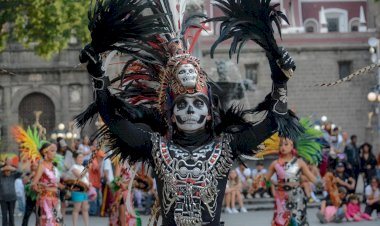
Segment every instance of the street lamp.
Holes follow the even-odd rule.
[[[326,117],[328,116],[322,116],[321,119],[322,122],[326,122],[328,118]]]
[[[61,137],[65,139],[69,139],[72,140],[78,138],[78,134],[76,130],[72,127],[74,127],[74,122],[70,122],[67,129],[64,123],[59,123],[56,131],[55,129],[51,135],[51,139],[55,140],[56,139],[59,137]]]
[[[377,106],[376,110],[377,116],[377,127],[378,135],[380,135],[380,68],[377,68],[377,74],[376,72],[377,81],[377,85],[368,93],[367,97],[368,101],[375,103],[377,102]],[[380,41],[377,37],[372,37],[368,39],[368,43],[370,47],[369,51],[371,55],[371,62],[374,63],[380,63]]]

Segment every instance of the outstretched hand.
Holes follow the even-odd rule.
[[[276,61],[279,66],[287,78],[289,79],[293,76],[294,70],[295,72],[296,67],[295,63],[291,56],[289,55],[288,51],[283,48],[284,47],[279,47],[279,49],[282,55],[282,57]]]
[[[279,47],[279,53],[280,57],[274,57],[272,53],[268,52],[266,54],[268,58],[271,69],[272,75],[272,79],[275,83],[282,84],[287,82],[293,75],[294,71],[296,68],[295,63],[294,61],[285,48],[281,47]]]

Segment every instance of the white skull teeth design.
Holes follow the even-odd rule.
[[[182,119],[181,120],[185,122],[183,123],[190,123],[199,121],[199,117],[189,116],[184,116],[180,118]]]
[[[187,88],[193,88],[196,86],[197,78],[197,71],[193,64],[184,64],[180,66],[177,73],[178,78],[182,85]]]

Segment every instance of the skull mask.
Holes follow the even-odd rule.
[[[179,98],[175,103],[173,111],[174,118],[173,119],[179,129],[179,130],[190,133],[195,132],[201,129],[205,128],[205,124],[209,116],[209,108],[203,97],[199,95],[193,95],[191,96],[187,95]]]
[[[198,74],[196,68],[191,64],[182,64],[184,65],[180,65],[180,66],[177,73],[178,78],[182,85],[187,88],[192,88],[196,86]]]

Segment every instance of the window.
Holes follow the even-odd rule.
[[[328,22],[327,29],[328,27],[328,32],[338,32],[339,30],[339,18],[327,18],[327,24]]]
[[[348,14],[347,10],[336,8],[329,8],[331,9],[326,9],[324,10],[327,23],[327,27],[329,32],[348,32]]]
[[[246,64],[245,67],[245,78],[243,81],[244,85],[246,90],[253,91],[257,90],[256,89],[258,73],[258,64]]]
[[[245,76],[247,80],[251,80],[253,84],[257,84],[257,74],[258,64],[246,64],[245,67]]]
[[[314,32],[314,27],[310,26],[307,26],[309,27],[305,27],[307,28],[305,29],[307,33],[314,33],[315,31]]]
[[[360,24],[359,19],[352,19],[349,24],[350,24],[350,31],[353,32],[358,32],[359,30],[359,26]]]
[[[316,21],[312,19],[307,19],[304,24],[305,30],[308,33],[313,33],[318,31],[318,25]]]
[[[339,78],[342,79],[349,75],[351,73],[351,69],[352,61],[340,61],[339,63],[338,61],[339,71]]]

